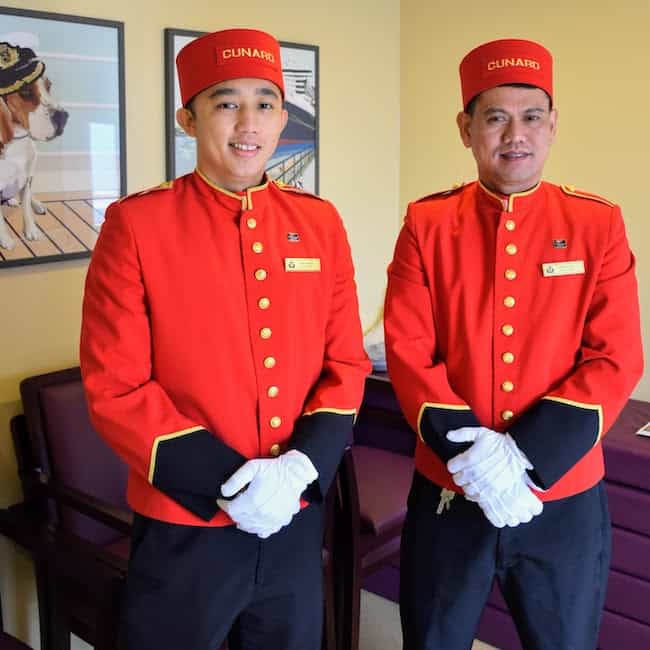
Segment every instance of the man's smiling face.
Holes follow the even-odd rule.
[[[466,147],[471,148],[477,164],[479,179],[487,188],[506,195],[525,191],[533,187],[540,181],[545,163],[555,136],[557,125],[557,110],[551,109],[549,97],[539,88],[513,86],[500,86],[482,92],[473,103],[471,114],[464,112],[458,113],[457,122],[462,140]]]
[[[281,133],[288,119],[287,111],[283,107],[281,92],[277,86],[269,81],[253,78],[241,78],[221,82],[206,89],[193,98],[190,109],[182,108],[177,111],[177,120],[186,133],[197,139],[197,166],[209,179],[219,186],[231,191],[241,191],[260,184],[267,162],[275,150]]]

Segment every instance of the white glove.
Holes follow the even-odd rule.
[[[524,475],[526,470],[534,467],[510,435],[496,432],[484,427],[464,427],[447,433],[447,439],[454,442],[474,442],[469,449],[449,460],[447,466],[455,484],[463,488],[464,492],[475,500],[486,491],[501,493],[516,483]]]
[[[492,492],[485,493],[477,499],[469,498],[470,501],[476,501],[483,511],[487,519],[496,527],[501,528],[505,526],[515,527],[522,523],[527,523],[543,511],[543,503],[530,489],[522,476],[511,487],[500,493]]]
[[[297,450],[291,450],[276,458],[249,460],[230,477],[220,488],[224,497],[231,497],[243,490],[243,492],[230,501],[218,499],[217,503],[233,520],[239,529],[264,539],[277,532],[284,526],[289,524],[294,515],[300,510],[300,497],[308,485],[318,477],[318,473],[310,459],[303,453]]]

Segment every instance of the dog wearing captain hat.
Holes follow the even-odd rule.
[[[36,223],[34,213],[45,214],[45,207],[32,197],[31,188],[36,163],[37,153],[34,141],[48,141],[62,134],[69,114],[55,102],[51,94],[51,82],[45,75],[45,63],[36,56],[33,48],[37,40],[33,35],[25,33],[0,35],[0,202],[16,206],[22,203],[24,236],[28,240],[42,239],[42,235]],[[0,211],[0,248],[11,249],[16,245]]]

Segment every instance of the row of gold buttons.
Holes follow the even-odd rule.
[[[514,328],[511,324],[507,323],[501,326],[501,333],[510,338],[514,333]],[[517,245],[511,242],[505,246],[505,251],[507,255],[512,256],[516,255],[518,251]],[[501,357],[503,362],[507,364],[512,364],[516,358],[512,352],[504,352]],[[501,390],[508,393],[513,391],[515,387],[513,382],[509,380],[505,380],[501,385]],[[516,305],[516,300],[514,296],[509,295],[504,298],[503,303],[506,308],[512,308]],[[504,275],[507,280],[512,281],[516,279],[518,273],[513,269],[509,268],[505,270]],[[507,219],[504,225],[506,230],[510,232],[515,231],[516,225],[515,220]],[[510,420],[514,415],[511,410],[503,410],[501,416],[504,421]]]
[[[257,305],[260,310],[267,310],[271,305],[271,300],[267,297],[262,297],[258,299]],[[257,268],[253,276],[259,281],[265,281],[268,276],[267,270],[263,268]],[[262,327],[259,331],[260,339],[267,340],[272,337],[272,330],[268,327]],[[263,360],[264,368],[271,369],[276,366],[276,359],[272,356],[266,356]],[[269,398],[276,398],[279,393],[279,387],[275,385],[271,385],[267,387],[266,393]],[[282,421],[280,416],[274,415],[269,420],[269,426],[274,429],[280,428]],[[251,246],[253,253],[260,254],[264,251],[264,247],[263,243],[259,241],[255,241]],[[278,443],[274,443],[270,447],[269,451],[271,455],[277,457],[281,453],[281,448]],[[258,226],[255,218],[249,217],[246,222],[248,229],[254,229]]]

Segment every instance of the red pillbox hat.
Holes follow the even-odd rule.
[[[460,63],[460,73],[463,105],[464,109],[474,97],[486,90],[502,85],[522,83],[542,88],[553,100],[552,69],[552,54],[545,48],[536,42],[520,39],[501,39],[482,44],[468,53]]]
[[[251,29],[230,29],[204,35],[190,42],[178,52],[176,60],[182,103],[185,107],[196,94],[213,85],[227,80],[239,78],[258,78],[267,80],[277,84],[284,98],[284,87],[279,42],[267,32]]]

